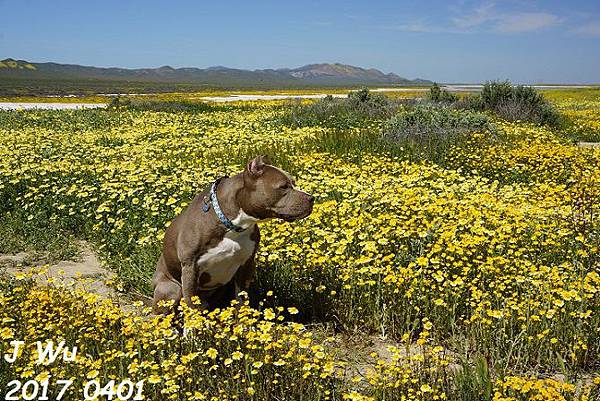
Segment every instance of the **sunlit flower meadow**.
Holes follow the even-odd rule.
[[[600,149],[581,149],[571,142],[573,134],[525,124],[496,121],[497,131],[472,133],[466,141],[448,150],[445,165],[417,160],[409,154],[375,154],[344,140],[344,152],[328,152],[318,142],[331,127],[290,128],[279,123],[280,103],[246,103],[206,113],[178,113],[98,110],[5,112],[0,114],[0,213],[20,216],[25,227],[47,219],[91,243],[108,266],[118,273],[120,288],[149,294],[152,273],[167,223],[186,206],[195,193],[220,176],[237,173],[251,156],[265,153],[296,176],[298,185],[318,198],[312,216],[292,224],[273,221],[263,224],[258,279],[247,300],[209,314],[184,308],[183,337],[170,317],[154,317],[139,304],[129,312],[86,291],[34,284],[26,274],[0,284],[0,353],[8,352],[10,340],[45,341],[63,339],[80,349],[75,363],[37,365],[27,349],[18,363],[0,368],[0,385],[14,379],[74,378],[76,384],[66,399],[82,399],[81,386],[88,379],[145,381],[144,399],[255,400],[442,400],[446,399],[541,400],[598,400],[600,377]],[[390,347],[373,353],[358,368],[341,353],[339,337],[345,335],[385,338]],[[599,128],[600,100],[581,100],[584,114],[567,111],[587,131]],[[572,110],[577,98],[554,99],[564,110]],[[347,131],[379,130],[378,123]]]

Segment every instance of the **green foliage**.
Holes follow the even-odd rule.
[[[459,100],[459,97],[455,94],[451,93],[447,90],[443,89],[436,83],[434,83],[431,88],[426,98],[432,102],[441,103],[453,103]]]
[[[492,400],[493,392],[493,380],[490,373],[487,361],[483,357],[479,357],[475,362],[474,367],[469,360],[462,362],[460,367],[457,371],[454,378],[455,384],[454,392],[457,393],[450,399],[471,400],[476,400],[487,401]]]
[[[450,138],[466,132],[493,130],[493,126],[486,115],[481,113],[460,110],[444,107],[436,107],[423,105],[415,107],[403,109],[384,124],[383,132],[385,137],[399,143],[413,142],[421,145],[442,141],[446,141]]]
[[[340,99],[329,95],[322,99],[311,103],[304,103],[296,102],[287,108],[280,121],[285,125],[296,127],[321,125],[328,127],[345,128],[363,125],[370,120],[388,117],[399,107],[400,102],[393,100],[382,94],[371,92],[366,88],[348,93],[348,98]]]
[[[334,283],[335,279],[329,271],[306,271],[300,279],[298,273],[292,264],[283,262],[264,265],[257,270],[256,279],[249,290],[251,303],[255,307],[269,307],[276,308],[281,306],[288,307],[296,307],[299,311],[298,315],[294,316],[293,320],[303,323],[319,322],[326,323],[332,323],[340,330],[343,325],[334,315],[336,311],[335,301],[326,293],[316,291],[314,283]],[[339,287],[330,286],[329,290],[342,291]],[[274,292],[275,296],[268,296],[269,292]]]
[[[374,93],[370,92],[368,88],[363,88],[359,90],[348,93],[348,102],[350,106],[357,108],[366,108],[380,110],[388,105],[388,99],[384,94]]]
[[[510,121],[524,121],[553,126],[558,126],[561,122],[561,118],[559,113],[547,99],[540,93],[531,87],[519,85],[515,86],[508,81],[500,82],[492,81],[485,84],[480,94],[466,98],[464,102],[460,102],[461,106],[467,108],[480,111],[492,111],[500,117]]]
[[[14,211],[12,212],[3,212],[0,216],[0,253],[13,254],[21,252],[26,252],[38,262],[41,260],[49,262],[74,259],[79,253],[77,242],[73,234],[60,225],[59,223],[38,215],[35,219],[28,220],[25,213],[21,211]]]
[[[387,121],[383,127],[383,137],[388,140],[407,149],[413,154],[420,154],[427,159],[440,163],[444,161],[448,148],[452,145],[456,145],[462,140],[465,133],[479,131],[494,131],[494,127],[485,114],[469,111],[465,111],[444,107],[436,107],[425,105],[404,109]]]
[[[120,96],[114,96],[116,97],[112,97],[108,105],[107,104],[107,108],[112,109],[119,109],[124,108],[130,105],[132,101],[128,98],[124,98]]]

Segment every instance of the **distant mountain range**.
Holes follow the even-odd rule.
[[[392,73],[386,74],[376,69],[368,69],[342,64],[312,64],[297,68],[245,70],[218,66],[206,68],[173,68],[169,66],[154,68],[131,69],[114,67],[108,68],[54,63],[50,62],[38,63],[8,58],[0,61],[0,81],[6,80],[26,82],[35,86],[36,81],[63,81],[89,83],[104,82],[103,87],[110,87],[109,82],[148,84],[148,83],[167,84],[185,84],[193,86],[220,87],[278,87],[329,86],[389,85],[429,85],[431,81],[420,79],[407,79]]]

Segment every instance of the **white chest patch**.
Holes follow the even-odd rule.
[[[254,241],[250,238],[253,228],[250,228],[240,233],[231,231],[226,233],[223,239],[214,247],[210,249],[197,260],[198,276],[200,279],[200,288],[204,290],[214,289],[229,282],[233,277],[241,265],[245,263],[252,255],[256,245]],[[210,276],[209,280],[202,279],[204,272]],[[236,223],[240,216],[232,222]]]

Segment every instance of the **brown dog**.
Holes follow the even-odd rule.
[[[255,268],[254,258],[259,242],[258,222],[273,218],[291,221],[307,217],[312,211],[314,200],[313,196],[294,188],[295,181],[287,173],[272,165],[266,156],[259,156],[248,163],[246,169],[233,177],[220,179],[196,197],[186,209],[172,221],[165,234],[162,253],[159,259],[153,279],[155,313],[170,313],[172,308],[159,305],[160,301],[175,301],[175,308],[183,297],[187,305],[193,306],[192,297],[199,296],[203,308],[211,307],[211,298],[233,282],[236,295],[241,289],[246,290],[253,279]]]

